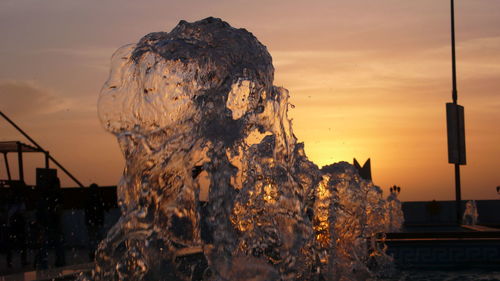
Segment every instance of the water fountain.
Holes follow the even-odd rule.
[[[475,200],[470,200],[466,202],[465,207],[466,207],[463,216],[462,222],[466,225],[476,225],[478,220],[478,215],[477,206]]]
[[[146,35],[138,43],[120,47],[113,56],[110,77],[103,87],[99,100],[99,116],[104,127],[116,136],[127,162],[117,190],[122,216],[101,243],[97,252],[95,269],[89,274],[80,276],[80,280],[364,280],[388,269],[392,259],[384,253],[383,234],[401,220],[396,200],[384,200],[380,188],[361,178],[353,166],[343,162],[319,168],[305,157],[303,143],[298,143],[287,115],[289,94],[287,90],[273,85],[274,70],[271,57],[266,48],[247,30],[234,28],[220,19],[208,18],[192,23],[182,21],[170,32],[157,32]]]

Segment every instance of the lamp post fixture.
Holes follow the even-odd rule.
[[[455,37],[454,0],[451,0],[451,42],[452,64],[452,103],[447,103],[446,105],[448,140],[448,162],[454,164],[455,172],[455,199],[457,224],[461,224],[462,217],[461,204],[461,190],[460,169],[460,165],[466,165],[465,140],[464,111],[463,107],[457,103],[458,97],[457,85],[456,68]]]
[[[390,192],[391,194],[395,194],[399,195],[399,194],[401,191],[401,187],[400,187],[396,185],[395,185],[391,187],[390,188]]]

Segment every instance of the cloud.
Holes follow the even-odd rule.
[[[0,108],[3,112],[10,116],[20,116],[35,115],[55,113],[67,107],[67,101],[58,97],[49,91],[33,82],[28,81],[10,80],[0,80],[0,99],[1,103]]]

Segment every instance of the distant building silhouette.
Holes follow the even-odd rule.
[[[358,162],[355,157],[353,160],[353,164],[356,169],[361,177],[362,178],[366,180],[372,180],[371,169],[371,161],[369,157],[368,159],[363,166],[360,166],[359,162]]]

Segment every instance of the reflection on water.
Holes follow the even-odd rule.
[[[399,200],[395,197],[384,200],[380,188],[361,178],[353,166],[343,161],[320,169],[306,157],[303,146],[293,134],[291,121],[287,116],[289,92],[273,85],[274,70],[271,57],[266,48],[249,31],[233,28],[219,19],[208,18],[194,23],[181,22],[170,32],[157,32],[146,35],[136,44],[125,45],[113,54],[110,77],[103,87],[99,100],[99,115],[103,126],[117,137],[127,163],[118,188],[118,195],[122,216],[98,248],[96,267],[92,274],[81,279],[116,280],[360,280],[386,273],[390,270],[391,258],[385,254],[385,245],[375,238],[383,238],[383,232],[400,228],[402,217]]]

